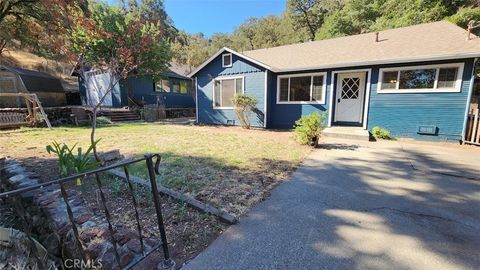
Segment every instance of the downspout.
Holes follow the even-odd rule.
[[[196,111],[195,109],[196,120],[196,124],[200,124],[199,123],[198,119],[199,121],[198,103],[198,84],[197,77],[195,77],[195,105]]]
[[[476,67],[478,60],[478,58],[474,58],[471,75],[470,81],[469,90],[467,98],[466,106],[465,110],[463,127],[462,132],[462,142],[465,141],[466,133],[466,129],[469,112],[469,109],[475,81],[475,75]]]
[[[267,92],[268,84],[268,71],[266,68],[265,72],[265,76],[264,93],[264,128],[267,128],[267,116],[268,112],[267,108],[268,100],[268,90]]]

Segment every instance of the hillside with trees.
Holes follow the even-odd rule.
[[[176,29],[172,20],[165,11],[163,0],[121,0],[115,5],[109,5],[99,0],[1,0],[0,8],[0,57],[6,58],[5,50],[25,50],[52,61],[75,62],[80,55],[89,54],[99,60],[110,54],[122,55],[115,46],[119,44],[112,37],[124,37],[133,26],[143,25],[144,37],[148,31],[154,39],[148,44],[155,44],[155,50],[151,51],[159,61],[158,65],[152,64],[152,54],[145,59],[154,74],[165,68],[165,63],[173,61],[193,67],[197,66],[222,47],[226,46],[241,52],[243,51],[357,34],[447,19],[465,28],[470,20],[480,20],[480,2],[475,0],[300,0],[287,0],[285,10],[282,14],[248,18],[231,33],[215,33],[208,38],[201,33],[189,33]],[[123,57],[131,40],[124,39]]]
[[[172,55],[176,61],[193,66],[197,66],[222,47],[226,46],[241,52],[243,51],[317,40],[371,32],[447,19],[465,28],[470,20],[480,21],[480,2],[471,0],[331,0],[288,0],[285,12],[278,16],[271,15],[259,18],[253,17],[248,19],[240,25],[231,33],[215,33],[209,39],[201,33],[190,33],[180,32],[172,45]]]

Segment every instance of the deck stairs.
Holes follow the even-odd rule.
[[[110,118],[112,122],[117,122],[134,121],[138,121],[142,119],[137,111],[135,111],[127,109],[118,109],[116,110],[102,110],[101,115]]]

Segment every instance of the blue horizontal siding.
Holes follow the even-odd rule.
[[[457,93],[414,93],[410,94],[402,93],[395,94],[377,93],[379,73],[379,67],[372,68],[372,80],[368,119],[368,129],[370,130],[377,125],[387,129],[396,137],[410,137],[419,139],[434,140],[460,140],[462,136],[465,110],[468,100],[468,94],[470,86],[470,81],[473,64],[473,59],[452,61],[451,63],[465,62],[464,71],[462,77],[461,92]],[[418,125],[435,125],[438,129],[438,134],[434,136],[417,134]],[[433,63],[418,63],[417,65],[425,65]]]
[[[252,126],[259,127],[264,127],[264,116],[265,110],[264,105],[265,97],[264,93],[265,89],[265,70],[255,64],[234,55],[232,57],[232,67],[223,68],[222,63],[221,55],[212,61],[196,74],[197,84],[198,122],[205,124],[214,124],[227,125],[229,120],[234,120],[236,125],[240,124],[233,109],[213,109],[213,79],[230,76],[244,76],[245,90],[245,94],[254,96],[257,100],[256,110],[250,114],[250,118]]]
[[[301,116],[316,112],[329,112],[329,101],[333,95],[331,85],[336,83],[332,81],[333,71],[344,71],[362,69],[371,69],[370,86],[370,99],[365,101],[369,107],[367,122],[367,126],[369,130],[376,126],[380,126],[390,130],[394,137],[410,137],[420,139],[430,139],[437,140],[441,139],[456,140],[461,139],[463,128],[465,109],[467,105],[468,94],[473,63],[473,59],[465,59],[463,60],[456,60],[370,66],[361,66],[350,68],[315,70],[308,71],[308,73],[327,72],[326,80],[327,86],[325,104],[276,104],[277,94],[277,78],[279,74],[268,71],[267,86],[267,128],[284,129],[290,129]],[[213,91],[212,80],[218,77],[240,75],[245,77],[245,92],[257,98],[260,115],[252,115],[254,126],[263,126],[264,100],[264,90],[265,69],[234,55],[232,67],[222,69],[221,54],[197,73],[198,123],[215,124],[227,124],[227,120],[237,120],[233,110],[213,110]],[[380,68],[455,63],[464,62],[461,90],[459,93],[447,93],[377,94],[377,88]],[[438,129],[436,136],[416,134],[419,125],[435,125]]]
[[[329,88],[331,77],[331,71],[327,72],[326,85],[326,95],[324,104],[277,104],[277,79],[278,75],[276,74],[269,75],[269,89],[268,87],[269,99],[268,110],[269,110],[267,127],[277,129],[292,129],[296,121],[303,116],[315,112],[319,112],[321,115],[324,111],[328,111],[330,92]],[[323,72],[324,70],[320,71],[311,71],[314,72]],[[328,119],[328,117],[324,119]]]
[[[166,108],[195,108],[195,103],[192,94],[173,93],[165,92],[155,92],[155,85],[153,80],[149,78],[137,77],[131,77],[126,80],[122,85],[126,89],[122,91],[132,94],[135,100],[142,100],[149,104],[156,104],[158,99],[164,103]]]

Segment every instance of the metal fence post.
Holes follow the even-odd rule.
[[[158,189],[156,181],[156,176],[154,167],[153,162],[153,158],[161,159],[159,155],[154,155],[148,154],[145,155],[149,176],[152,191],[153,195],[154,204],[156,212],[158,225],[161,239],[162,243],[161,243],[164,255],[164,261],[157,267],[160,269],[174,269],[175,265],[174,261],[170,259],[166,234],[164,226]],[[159,160],[157,160],[158,165]]]

